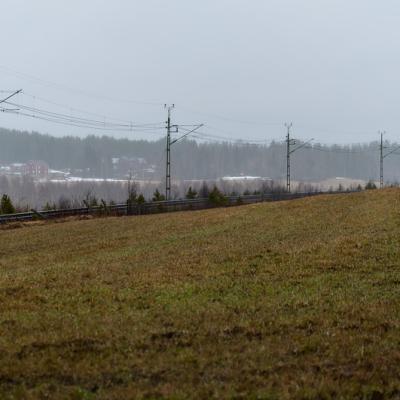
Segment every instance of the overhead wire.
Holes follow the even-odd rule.
[[[141,133],[158,134],[154,132],[155,128],[151,128],[145,129],[146,128],[136,129],[112,127],[90,126],[84,125],[70,121],[66,121],[59,119],[38,115],[28,113],[15,110],[2,109],[1,111],[8,113],[22,116],[54,123],[62,125],[80,128],[85,128],[93,130],[103,131],[122,132],[132,132]]]
[[[113,117],[108,116],[110,115],[105,116],[105,115],[92,112],[78,108],[68,106],[64,104],[60,104],[60,103],[37,96],[24,92],[21,94],[24,95],[33,99],[62,108],[82,114],[84,114],[102,118],[106,118],[109,120],[122,122],[127,123],[131,123],[131,121]]]
[[[94,98],[101,99],[111,102],[146,105],[155,106],[161,106],[164,104],[160,102],[144,101],[125,99],[121,99],[105,96],[95,93],[87,92],[83,90],[75,88],[70,87],[65,85],[53,82],[28,74],[21,72],[7,66],[0,65],[0,69],[7,73],[32,82],[48,87],[52,87],[61,90],[79,94],[88,97]]]
[[[63,125],[94,130],[103,131],[133,132],[138,133],[155,133],[158,131],[165,129],[162,122],[142,124],[120,124],[97,120],[79,117],[74,117],[74,116],[41,109],[36,107],[32,107],[8,101],[3,103],[18,109],[12,110],[1,110],[13,114]]]
[[[32,107],[12,102],[7,101],[6,104],[23,109],[23,110],[51,117],[82,123],[82,124],[107,126],[112,127],[120,127],[131,128],[151,126],[154,127],[163,124],[162,122],[143,124],[120,124],[97,120],[79,117],[74,117],[71,115],[44,110],[36,107]]]
[[[351,149],[339,148],[327,148],[316,145],[311,145],[313,146],[305,146],[304,149],[320,151],[325,152],[335,153],[348,154],[360,154],[368,152],[372,152],[378,150],[378,148],[374,149],[368,148],[356,150]]]
[[[279,122],[265,122],[249,121],[237,119],[216,114],[212,113],[208,113],[197,111],[187,107],[180,106],[182,109],[192,113],[222,120],[229,122],[232,122],[247,125],[269,126],[278,126],[283,125]]]

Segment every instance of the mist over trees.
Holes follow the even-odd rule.
[[[0,129],[0,163],[25,162],[29,160],[44,160],[54,169],[70,169],[72,173],[79,170],[82,177],[113,178],[113,170],[112,159],[118,157],[142,157],[151,165],[156,165],[154,179],[162,179],[164,172],[165,140],[161,139],[156,141],[117,139],[105,136],[90,136],[83,138],[69,136],[61,137],[53,137],[49,135]],[[188,180],[193,179],[215,179],[225,176],[249,175],[267,177],[277,180],[284,178],[286,171],[286,146],[284,142],[276,142],[263,146],[247,144],[217,143],[200,143],[189,139],[178,143],[172,147],[172,170],[174,179]],[[333,145],[329,146],[314,144],[312,149],[302,149],[292,155],[292,176],[293,180],[317,181],[338,176],[367,180],[379,178],[379,153],[378,142],[348,146]],[[400,179],[400,156],[394,155],[385,159],[385,180],[396,181]]]

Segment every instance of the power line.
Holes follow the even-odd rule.
[[[22,116],[45,121],[48,122],[55,123],[61,125],[74,127],[79,128],[83,128],[92,130],[105,131],[120,132],[124,132],[145,133],[156,134],[156,128],[150,129],[141,128],[135,129],[125,128],[109,127],[105,127],[85,125],[80,124],[73,121],[64,121],[60,119],[42,116],[14,110],[8,110],[6,109],[1,111],[8,113]]]
[[[271,143],[274,141],[263,140],[260,140],[244,139],[229,137],[212,134],[203,132],[204,131],[199,131],[198,130],[197,135],[192,135],[195,137],[199,139],[212,141],[213,142],[226,142],[240,144],[246,143],[249,144],[259,144],[259,145]],[[208,128],[207,124],[204,127]]]
[[[112,127],[127,128],[131,129],[135,128],[152,127],[163,124],[162,123],[136,124],[120,124],[97,120],[79,117],[74,117],[71,115],[45,110],[42,109],[9,102],[4,102],[13,106],[18,107],[23,110],[31,112],[49,117],[57,118],[62,120],[74,122],[79,123],[85,125],[99,125],[105,127]]]
[[[308,150],[314,150],[324,152],[332,153],[349,154],[361,154],[369,152],[375,152],[377,148],[369,149],[371,148],[359,150],[343,149],[333,149],[325,148],[315,145],[311,145],[313,146],[305,146],[304,148]]]
[[[164,127],[162,122],[140,124],[126,123],[116,123],[80,117],[74,117],[74,116],[25,105],[8,101],[12,96],[20,92],[19,90],[2,101],[5,104],[15,107],[17,109],[2,109],[1,111],[30,118],[72,127],[103,131],[120,132],[151,133],[155,134],[165,128]]]
[[[218,133],[221,132],[224,134],[227,134],[231,136],[227,138],[226,136],[217,136],[213,135],[216,137],[220,137],[231,141],[238,140],[245,140],[243,139],[238,139],[234,137],[236,135],[231,134],[231,133],[221,129],[217,129],[207,124],[205,127],[208,129],[210,129]],[[264,139],[259,139],[247,138],[246,141],[254,143],[259,143],[272,142]]]
[[[206,113],[197,111],[187,107],[180,107],[183,109],[192,113],[193,113],[209,117],[236,123],[247,125],[268,126],[279,126],[282,124],[279,122],[273,122],[267,123],[269,122],[263,122],[249,121],[232,118],[212,113]]]
[[[4,72],[43,86],[56,88],[56,89],[69,92],[79,94],[88,97],[105,100],[110,102],[145,105],[156,106],[161,106],[164,105],[160,102],[142,101],[126,99],[120,99],[101,95],[96,93],[88,92],[80,89],[74,88],[61,84],[49,81],[35,76],[18,71],[4,65],[0,65],[0,69]]]
[[[102,118],[106,118],[109,120],[117,121],[127,123],[131,123],[131,121],[113,117],[108,116],[106,117],[102,114],[100,114],[85,110],[73,107],[63,104],[37,96],[23,92],[23,95],[31,98],[35,100],[38,100],[44,103],[50,104],[61,108],[67,109],[71,111],[77,112],[81,114],[84,114]]]

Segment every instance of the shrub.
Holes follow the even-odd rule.
[[[367,190],[372,190],[377,189],[377,188],[375,184],[371,179],[366,185],[365,188]]]
[[[15,208],[10,198],[7,194],[4,194],[1,199],[0,206],[0,213],[3,214],[12,214],[16,212]]]
[[[100,214],[109,214],[110,209],[107,203],[104,199],[101,199],[100,201],[99,208]]]
[[[191,186],[190,186],[186,194],[186,199],[195,199],[197,196],[197,192],[194,190],[193,190]]]
[[[159,192],[158,188],[157,188],[154,193],[153,196],[152,201],[157,202],[161,201],[165,201],[165,196],[163,195]]]
[[[228,200],[224,194],[215,186],[214,186],[208,197],[210,202],[214,205],[218,206],[222,206],[227,204]]]

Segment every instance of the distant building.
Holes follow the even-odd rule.
[[[25,164],[21,163],[13,163],[9,165],[9,174],[18,176],[19,175],[23,175],[24,173]]]
[[[70,176],[70,172],[57,170],[49,169],[48,174],[49,181],[50,180],[66,180]]]
[[[47,178],[49,173],[49,167],[47,163],[43,161],[39,160],[31,160],[26,163],[23,167],[23,174],[26,175],[31,176],[35,178]]]
[[[118,158],[113,158],[112,161],[113,166],[114,174],[117,177],[125,178],[130,176],[134,177],[143,177],[146,171],[149,167],[146,160],[141,157],[122,157]]]

